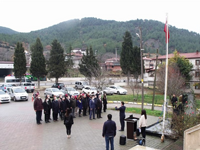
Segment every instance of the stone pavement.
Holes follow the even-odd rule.
[[[35,114],[33,110],[33,103],[29,94],[30,97],[28,102],[24,101],[7,103],[8,104],[0,104],[0,130],[1,128],[0,136],[0,150],[67,150],[65,149],[74,150],[105,150],[105,141],[102,135],[102,130],[103,124],[107,119],[107,114],[110,113],[113,115],[113,119],[116,123],[119,131],[120,126],[119,119],[119,112],[117,111],[109,110],[105,113],[101,113],[103,118],[94,120],[89,120],[89,117],[78,117],[74,119],[74,124],[72,127],[72,134],[70,139],[67,139],[66,130],[63,121],[53,122],[46,124],[43,120],[41,125],[36,125]],[[160,137],[148,136],[147,134],[146,141],[146,146],[153,148],[162,149],[173,142],[173,141],[166,139],[164,143],[160,143]],[[126,127],[124,132],[117,131],[117,134],[114,141],[115,150],[127,150],[138,144],[135,141],[126,139],[128,140],[125,146],[119,145],[119,139],[120,135],[126,135]],[[148,125],[156,122],[158,118],[152,116],[148,116]],[[136,117],[138,117],[141,115],[136,114],[132,114]],[[113,107],[110,103],[108,107]],[[44,114],[42,117],[44,121]],[[128,112],[126,115],[129,116]],[[118,106],[121,104],[117,104]]]

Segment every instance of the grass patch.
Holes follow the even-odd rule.
[[[149,115],[159,117],[161,115],[162,111],[156,110],[153,111],[149,109],[145,109],[148,116]],[[141,108],[126,108],[126,112],[131,113],[141,114]]]
[[[138,96],[138,100],[137,101],[133,99],[137,98],[132,96],[134,95],[130,95],[130,94],[128,95],[117,95],[107,96],[107,100],[110,101],[120,101],[135,102],[141,102],[141,95]],[[163,104],[164,100],[164,96],[162,95],[155,95],[155,99],[154,100],[155,104]],[[144,97],[144,102],[146,103],[150,103],[150,104],[152,103],[153,95],[151,94],[145,94]]]

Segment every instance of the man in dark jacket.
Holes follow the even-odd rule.
[[[45,116],[45,121],[46,123],[50,123],[49,118],[50,120],[50,115],[51,103],[50,99],[46,96],[46,97],[43,103],[44,114]]]
[[[71,106],[71,102],[70,97],[67,93],[65,96],[66,105],[66,109],[72,109]]]
[[[89,104],[90,108],[90,120],[93,120],[91,118],[93,114],[93,119],[95,119],[95,111],[96,107],[94,99],[94,95],[92,95],[92,99],[91,99]]]
[[[176,105],[178,100],[176,96],[175,95],[174,93],[173,96],[171,100],[171,101],[173,108],[176,108]]]
[[[107,115],[108,119],[104,124],[103,127],[103,131],[102,136],[105,137],[106,145],[106,150],[109,150],[109,140],[111,144],[111,150],[114,150],[114,138],[116,134],[116,124],[115,122],[110,119],[112,119],[112,115],[110,114]]]
[[[121,111],[119,112],[120,118],[121,130],[118,131],[124,131],[124,126],[125,122],[124,124],[125,115],[125,111],[126,107],[124,106],[124,102],[121,102],[121,107],[117,108],[116,106],[115,109]]]
[[[86,94],[84,94],[82,100],[83,112],[83,116],[87,116],[86,113],[88,103],[87,102]]]
[[[75,97],[74,96],[73,94],[71,97],[71,101],[70,99],[71,103],[72,110],[73,118],[76,118],[75,115],[76,101]]]
[[[97,118],[103,118],[101,116],[102,106],[101,95],[99,95],[97,99]]]
[[[42,123],[40,122],[41,120],[41,118],[43,106],[41,97],[40,99],[38,94],[37,93],[36,98],[34,102],[34,109],[36,113],[36,121],[38,125]]]
[[[58,115],[59,111],[60,107],[59,109],[59,104],[58,100],[56,96],[54,96],[54,101],[52,103],[53,116],[53,120],[56,121],[58,121]]]
[[[64,97],[62,97],[62,99],[60,103],[60,107],[61,117],[60,115],[62,121],[64,118],[64,116],[66,112],[66,101]]]

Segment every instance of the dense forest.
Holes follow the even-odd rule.
[[[84,18],[80,20],[78,19],[71,20],[64,22],[58,24],[47,28],[27,33],[19,33],[7,28],[0,27],[0,41],[4,41],[9,43],[12,45],[18,42],[22,42],[29,43],[31,46],[38,36],[43,44],[43,46],[50,45],[54,39],[58,40],[66,50],[70,47],[70,45],[74,48],[85,48],[91,46],[93,47],[93,50],[97,50],[99,54],[107,52],[114,52],[116,47],[120,53],[121,49],[121,45],[125,31],[129,31],[131,33],[133,42],[133,46],[139,46],[140,42],[139,37],[135,34],[139,32],[139,27],[141,27],[142,31],[143,48],[145,49],[145,52],[155,53],[156,49],[159,49],[160,54],[165,54],[165,41],[164,24],[158,21],[148,20],[133,20],[125,22],[119,22],[111,20],[103,20],[95,18]],[[200,35],[194,32],[190,32],[184,29],[178,29],[173,26],[169,26],[170,37],[169,42],[169,53],[171,53],[176,49],[180,52],[194,52],[200,49]]]

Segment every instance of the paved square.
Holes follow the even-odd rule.
[[[89,116],[83,117],[78,117],[74,119],[74,124],[72,127],[71,139],[67,139],[66,130],[63,121],[53,122],[46,124],[43,120],[41,125],[36,125],[36,117],[35,113],[33,109],[33,103],[31,100],[31,94],[29,94],[29,101],[27,102],[25,101],[13,102],[5,104],[0,104],[0,130],[1,128],[0,137],[0,150],[67,150],[65,149],[74,150],[105,150],[105,140],[102,136],[102,130],[103,124],[107,119],[107,114],[110,113],[113,115],[112,121],[113,119],[116,123],[118,128],[116,137],[114,138],[114,142],[115,150],[127,150],[138,144],[135,141],[127,139],[127,142],[125,146],[119,145],[119,138],[121,134],[126,135],[126,127],[124,132],[119,132],[120,127],[119,118],[119,112],[117,111],[107,110],[107,112],[102,114],[103,118],[94,120],[89,120]],[[146,146],[158,149],[162,149],[166,146],[173,142],[173,141],[166,139],[164,143],[160,143],[160,137],[148,136],[146,138]],[[157,117],[148,116],[148,125],[154,123],[157,119]],[[141,115],[135,114],[133,115],[138,117]],[[44,121],[44,114],[41,115]],[[131,114],[126,114],[127,117]],[[110,103],[108,107],[112,106]]]

